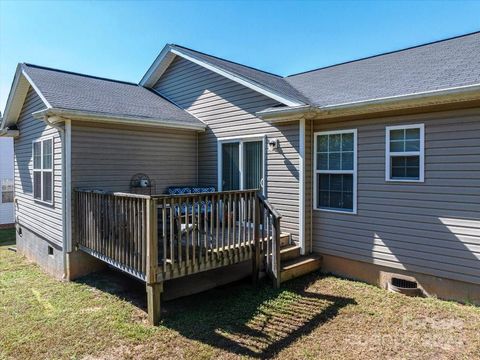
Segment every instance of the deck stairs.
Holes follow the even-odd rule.
[[[315,254],[301,255],[301,247],[293,242],[289,233],[282,233],[280,237],[280,247],[281,269],[280,280],[282,283],[295,278],[308,274],[321,268],[322,258],[320,255]]]

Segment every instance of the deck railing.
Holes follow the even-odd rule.
[[[252,259],[255,280],[263,267],[274,280],[275,287],[279,285],[280,275],[280,215],[263,196],[259,195],[256,190],[249,190],[194,194],[149,196],[121,193],[106,193],[89,190],[75,190],[74,226],[76,243],[81,249],[109,263],[114,266],[151,284]]]
[[[273,280],[274,285],[277,289],[280,285],[280,235],[281,237],[280,226],[281,214],[275,209],[263,195],[257,193],[258,205],[258,225],[259,236],[256,237],[255,250],[256,248],[256,259],[255,264],[261,264],[261,259],[264,259],[265,263],[264,266],[267,273]],[[258,271],[256,266],[254,265],[254,271]],[[254,279],[259,278],[254,275]]]
[[[149,196],[121,193],[106,193],[98,191],[84,190],[74,192],[74,234],[77,245],[82,249],[120,269],[143,280],[146,273],[148,235],[148,218],[149,204],[151,200]]]

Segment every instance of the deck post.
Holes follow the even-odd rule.
[[[281,280],[281,274],[280,251],[280,219],[275,216],[274,221],[274,225],[273,230],[274,228],[273,239],[273,247],[272,252],[273,256],[274,276],[274,280],[273,284],[276,289],[280,288]]]
[[[157,199],[153,198],[149,198],[147,205],[147,232],[146,265],[146,279],[147,297],[148,319],[151,325],[158,325],[160,318],[160,301],[161,293],[163,290],[163,283],[157,281],[158,263],[158,220]]]
[[[255,287],[258,283],[260,268],[260,261],[261,257],[260,252],[260,209],[259,198],[255,193],[254,200],[254,224],[253,231],[254,249],[254,253],[252,257],[252,281]]]
[[[163,282],[159,282],[161,283],[146,284],[147,296],[148,320],[151,325],[156,326],[159,324],[161,316],[161,294],[163,291]]]

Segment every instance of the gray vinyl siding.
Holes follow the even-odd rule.
[[[62,204],[62,140],[58,130],[47,125],[42,121],[33,118],[31,114],[46,107],[41,99],[31,87],[27,94],[23,107],[19,116],[18,127],[20,136],[14,140],[15,195],[17,199],[16,216],[20,225],[27,228],[34,233],[48,241],[61,246],[63,239]],[[53,160],[53,175],[54,180],[53,195],[53,205],[44,204],[34,200],[33,195],[33,162],[32,145],[33,141],[46,136],[52,136],[54,141]]]
[[[238,136],[265,134],[268,139],[278,138],[281,146],[278,151],[267,151],[267,195],[272,204],[276,207],[283,216],[282,221],[282,231],[291,233],[294,240],[298,240],[298,222],[299,188],[298,184],[299,166],[298,152],[299,142],[299,126],[298,121],[273,126],[255,116],[256,112],[278,104],[277,102],[237,83],[187,60],[177,57],[172,63],[154,87],[158,92],[195,116],[208,125],[207,132],[199,134],[199,183],[203,185],[210,185],[217,186],[217,143],[219,138]]]
[[[155,193],[163,193],[168,186],[183,185],[188,186],[197,185],[197,136],[195,131],[149,128],[121,125],[106,125],[87,123],[72,123],[72,187],[77,188],[94,188],[109,191],[129,192],[131,177],[138,173],[145,173],[152,179],[155,186]]]
[[[358,215],[332,213],[314,210],[313,219],[314,250],[318,252],[441,277],[476,283],[480,283],[480,109],[419,115],[337,122],[333,120],[316,121],[314,130],[319,131],[356,128],[358,133]],[[385,182],[385,127],[389,125],[425,123],[425,183]]]

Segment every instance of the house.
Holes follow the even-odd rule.
[[[283,77],[176,45],[166,45],[138,84],[95,77],[23,63],[18,65],[2,124],[2,133],[15,139],[15,196],[18,249],[55,276],[71,279],[94,270],[105,262],[147,282],[150,320],[157,320],[163,281],[253,260],[254,275],[264,268],[278,286],[280,281],[322,266],[322,270],[387,287],[401,283],[421,289],[425,294],[464,301],[480,302],[480,32]],[[291,258],[286,265],[281,258]]]
[[[0,228],[13,226],[15,221],[14,217],[13,194],[13,178],[14,174],[13,165],[13,140],[10,138],[0,138]],[[1,120],[1,113],[0,118]]]

